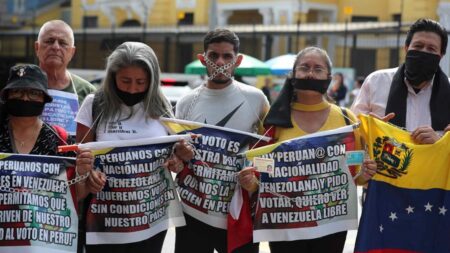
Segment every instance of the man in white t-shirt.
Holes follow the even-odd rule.
[[[239,38],[231,31],[224,29],[216,29],[207,33],[204,39],[204,54],[198,54],[198,58],[207,70],[208,77],[207,81],[181,99],[176,105],[176,118],[215,125],[253,133],[257,132],[269,107],[268,101],[264,94],[258,89],[234,80],[234,71],[241,63],[243,56],[238,54],[239,46]],[[175,252],[206,252],[211,253],[215,250],[220,253],[227,253],[227,236],[226,225],[218,227],[185,213],[187,226],[177,228]],[[258,244],[249,243],[232,252],[258,252]]]

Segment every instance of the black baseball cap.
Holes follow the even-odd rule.
[[[4,101],[8,90],[13,89],[33,89],[42,91],[44,94],[44,102],[47,103],[53,101],[52,97],[48,93],[48,81],[47,76],[38,66],[31,64],[26,64],[22,65],[17,65],[10,68],[9,75],[6,85],[0,92],[0,96]]]

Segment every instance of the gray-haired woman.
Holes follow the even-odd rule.
[[[77,124],[77,142],[124,140],[158,137],[168,135],[167,131],[159,121],[159,117],[173,117],[170,104],[161,92],[160,83],[160,71],[157,58],[153,50],[145,44],[137,42],[125,42],[116,48],[107,59],[106,76],[99,90],[94,94],[87,96],[82,105],[76,118]],[[87,245],[87,252],[160,252],[165,238],[166,230],[148,238],[138,239],[136,243],[118,244],[114,241],[109,244]],[[176,144],[175,154],[168,164],[169,169],[175,171],[181,166],[183,162],[192,158],[193,154],[192,148],[183,141]],[[91,191],[95,192],[101,190],[105,184],[106,178],[104,174],[94,171],[89,179],[92,186]]]
[[[357,121],[356,117],[349,111],[328,102],[325,95],[331,80],[331,73],[332,63],[326,51],[317,47],[307,47],[298,53],[291,75],[287,80],[279,96],[273,103],[269,112],[264,121],[264,125],[275,142],[279,142],[318,132],[339,128]],[[347,233],[344,227],[333,231],[326,231],[319,236],[313,234],[309,235],[311,239],[297,239],[287,236],[281,240],[268,242],[272,253],[294,252],[311,253],[316,252],[339,253],[343,251]],[[253,192],[259,189],[254,173],[255,168],[249,167],[240,172],[238,179],[242,186],[249,191]],[[365,160],[363,166],[363,171],[356,180],[358,184],[364,184],[373,177],[376,172],[376,163],[372,160]],[[358,133],[355,131],[355,140],[359,139]],[[297,194],[304,194],[299,189]]]

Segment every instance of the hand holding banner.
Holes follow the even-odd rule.
[[[171,154],[173,145],[181,139],[187,140],[191,139],[190,135],[175,135],[155,138],[121,141],[111,141],[87,143],[78,145],[80,149],[91,149],[95,155],[94,167],[106,175],[107,181],[104,189],[93,196],[89,206],[87,217],[87,244],[99,244],[130,243],[147,239],[160,232],[168,229],[171,225],[180,226],[185,224],[180,205],[171,174],[163,165]]]
[[[182,134],[189,133],[200,134],[201,138],[194,139],[195,154],[188,167],[187,167],[177,175],[177,181],[178,189],[183,203],[184,211],[195,218],[212,226],[224,229],[227,229],[227,216],[229,209],[229,205],[234,193],[236,184],[236,174],[242,167],[244,162],[242,158],[238,158],[237,154],[246,151],[250,143],[254,143],[262,139],[268,141],[270,138],[237,130],[189,121],[173,119],[162,119],[161,121],[171,133]]]
[[[2,153],[0,159],[0,252],[40,252],[44,251],[59,252],[76,252],[77,248],[78,218],[75,206],[76,197],[74,186],[67,187],[68,180],[74,177],[75,158],[29,155]]]
[[[352,175],[346,163],[346,152],[355,150],[355,139],[351,125],[333,130],[321,132],[247,151],[245,155],[249,160],[259,157],[274,159],[275,165],[273,174],[261,173],[259,193],[254,224],[254,241],[286,241],[317,238],[330,234],[357,228],[357,208],[356,187],[352,179]]]

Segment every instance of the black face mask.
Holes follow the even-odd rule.
[[[28,101],[17,99],[8,99],[5,103],[5,107],[8,114],[13,116],[20,117],[25,117],[40,116],[42,113],[44,108],[45,102]]]
[[[294,78],[291,82],[293,86],[295,89],[304,90],[309,90],[316,91],[322,94],[326,93],[328,88],[331,81],[331,79],[320,80],[314,79],[301,79]]]
[[[434,74],[437,72],[439,65],[440,59],[439,55],[413,50],[408,50],[406,55],[405,64],[405,76],[406,78],[412,86],[417,86],[424,82],[432,79]]]
[[[130,93],[119,90],[116,86],[116,92],[118,96],[122,101],[124,103],[128,106],[133,106],[138,103],[142,101],[145,97],[147,93],[147,91],[142,92],[138,93]]]

